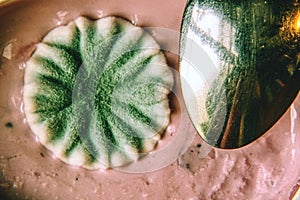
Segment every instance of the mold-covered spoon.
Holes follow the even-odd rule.
[[[221,148],[237,148],[248,144],[257,139],[267,131],[282,115],[288,108],[299,91],[300,81],[300,3],[295,0],[284,1],[276,0],[251,0],[247,1],[237,0],[230,1],[206,0],[191,0],[187,4],[183,19],[181,30],[180,53],[180,65],[181,81],[184,99],[192,122],[203,139],[210,145]]]

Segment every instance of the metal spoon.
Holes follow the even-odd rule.
[[[184,99],[189,115],[200,136],[210,145],[221,148],[238,148],[246,145],[261,137],[280,118],[290,105],[300,90],[300,3],[296,0],[246,0],[190,0],[187,4],[184,14],[181,30],[180,51],[180,66],[181,82]]]

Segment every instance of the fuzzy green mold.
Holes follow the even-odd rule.
[[[107,17],[95,21],[80,17],[65,26],[58,27],[49,32],[38,46],[26,65],[24,80],[24,108],[27,121],[34,134],[38,136],[40,142],[55,154],[59,158],[67,163],[90,169],[107,168],[122,166],[136,160],[153,149],[169,122],[170,113],[168,95],[173,86],[173,74],[167,65],[166,60],[156,41],[146,32],[141,28],[135,26],[123,19],[115,17]]]

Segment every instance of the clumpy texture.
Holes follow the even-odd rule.
[[[228,200],[232,199],[251,200],[288,200],[293,188],[300,176],[299,165],[300,155],[299,136],[300,123],[299,119],[300,103],[300,95],[298,99],[280,121],[267,135],[251,145],[238,150],[226,151],[215,149],[210,149],[208,154],[200,156],[205,148],[199,137],[195,137],[195,141],[185,153],[180,156],[176,162],[162,169],[149,173],[139,174],[125,173],[117,170],[99,171],[85,170],[68,166],[56,159],[51,158],[51,154],[37,144],[33,144],[27,133],[15,137],[8,128],[2,130],[7,134],[5,144],[1,134],[0,147],[3,155],[0,159],[1,172],[0,193],[10,199],[49,199],[81,199],[85,200],[106,198],[107,199],[178,199],[205,200]],[[185,134],[197,134],[191,127]],[[22,125],[17,125],[14,131],[21,132]],[[3,118],[0,122],[4,122],[6,118]],[[5,124],[1,123],[2,128]]]
[[[107,17],[94,21],[80,17],[66,26],[58,27],[49,32],[43,39],[26,65],[24,81],[24,108],[27,120],[32,130],[38,137],[40,142],[53,152],[57,157],[70,164],[93,169],[120,166],[136,160],[142,155],[152,150],[169,122],[170,109],[168,103],[168,95],[173,85],[173,76],[167,65],[166,60],[158,45],[152,37],[141,28],[135,26],[123,19],[115,17]]]

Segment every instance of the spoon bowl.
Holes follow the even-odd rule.
[[[206,0],[192,0],[187,3],[181,29],[180,52],[180,66],[181,82],[184,99],[189,115],[200,136],[209,144],[216,147],[228,149],[242,147],[256,140],[275,124],[292,103],[299,91],[300,81],[300,4],[293,0],[287,1],[274,0],[270,1],[260,0],[244,1],[240,0],[230,1]]]

